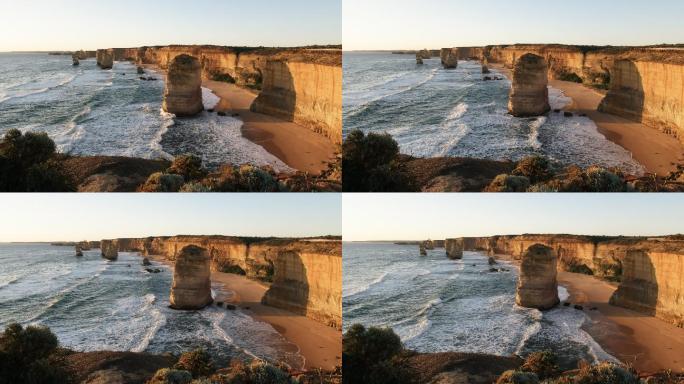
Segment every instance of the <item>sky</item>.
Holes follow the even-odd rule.
[[[491,0],[485,1],[457,0],[343,0],[343,42],[345,50],[370,50],[413,49],[524,43],[548,43],[594,45],[645,45],[665,43],[684,43],[684,29],[681,24],[684,13],[684,0],[576,0],[571,2],[540,0]]]
[[[305,237],[327,235],[341,235],[341,198],[339,194],[262,194],[258,193],[240,194],[223,193],[219,194],[54,194],[0,194],[0,203],[3,218],[0,222],[0,242],[31,242],[97,240],[109,238],[138,237],[185,234],[192,235],[215,235],[297,237]]]
[[[135,47],[147,45],[188,44],[206,44],[236,46],[297,46],[317,44],[342,44],[341,0],[258,0],[254,1],[234,0],[0,0],[0,52],[14,51],[87,50],[116,47]]]
[[[344,194],[343,199],[343,241],[393,240],[416,240],[532,233],[541,234],[616,235],[635,236],[684,234],[684,194],[494,194],[424,193],[420,194]]]

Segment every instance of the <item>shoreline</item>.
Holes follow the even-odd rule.
[[[317,322],[305,316],[296,314],[285,310],[261,304],[261,299],[268,288],[268,285],[238,275],[219,272],[212,270],[211,275],[212,283],[222,284],[226,291],[230,291],[232,295],[221,296],[217,295],[216,301],[220,301],[239,307],[241,311],[256,320],[269,324],[282,336],[289,342],[297,347],[299,353],[304,359],[303,371],[319,368],[324,370],[331,371],[341,364],[342,348],[342,335],[340,331]],[[160,256],[152,255],[147,257],[152,261],[161,263],[173,268],[173,264]],[[141,259],[145,256],[140,255]]]
[[[326,170],[328,163],[335,160],[336,146],[328,138],[305,127],[274,117],[250,111],[251,104],[257,96],[257,92],[228,83],[211,80],[202,80],[202,86],[209,89],[220,99],[214,110],[235,117],[242,122],[241,131],[242,137],[262,147],[268,152],[295,170],[317,175]],[[156,65],[150,64],[141,64],[143,68],[153,71],[164,76],[165,72]]]
[[[666,176],[677,169],[676,164],[684,162],[684,146],[675,138],[643,124],[617,116],[597,111],[598,107],[605,95],[594,89],[578,83],[556,80],[549,80],[549,85],[561,91],[564,95],[572,100],[563,110],[577,114],[584,114],[597,125],[597,130],[610,141],[620,146],[629,152],[635,160],[645,167],[647,173],[656,174],[660,176]],[[512,71],[501,64],[495,63],[489,63],[489,68],[495,70],[510,80],[512,76]]]
[[[676,373],[684,373],[684,360],[678,352],[684,350],[684,329],[676,327],[657,318],[627,309],[609,304],[609,299],[618,286],[589,275],[558,271],[558,285],[567,289],[569,296],[566,302],[582,305],[588,320],[581,327],[603,350],[623,363],[631,365],[642,375],[650,374],[669,369]],[[496,259],[509,262],[519,268],[519,261],[514,259],[509,255],[494,255]]]

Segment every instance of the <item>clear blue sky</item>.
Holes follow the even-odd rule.
[[[432,48],[519,43],[552,43],[598,45],[641,45],[665,43],[684,43],[684,0],[577,0],[568,2],[541,0],[371,0],[344,0],[343,15],[343,42],[345,50],[406,49]]]
[[[104,238],[137,237],[184,234],[298,237],[326,235],[341,235],[341,196],[337,194],[235,194],[224,193],[220,194],[0,194],[0,204],[3,218],[0,222],[0,242],[21,241],[87,240],[99,240]]]
[[[296,46],[316,44],[342,44],[341,0],[191,0],[0,0],[0,51],[63,50],[91,49],[113,47],[133,47],[145,45],[186,44],[204,44],[250,46]]]
[[[466,236],[479,236],[531,233],[562,233],[592,235],[660,235],[684,233],[684,194],[472,194],[346,194],[343,198],[343,237],[345,241],[439,239]]]

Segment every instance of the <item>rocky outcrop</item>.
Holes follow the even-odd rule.
[[[667,244],[662,244],[648,249],[635,249],[627,251],[626,255],[622,263],[623,270],[621,283],[610,299],[610,303],[617,306],[623,307],[660,318],[679,327],[684,327],[684,274],[684,249],[671,247]]]
[[[180,250],[174,265],[174,270],[173,281],[170,294],[170,306],[175,309],[186,310],[200,309],[213,302],[211,294],[211,282],[210,278],[211,270],[211,259],[207,250],[193,245],[189,245]]]
[[[548,67],[545,59],[539,56],[528,53],[519,58],[516,62],[513,72],[513,76],[509,102],[509,113],[514,116],[521,117],[538,116],[547,113],[550,109],[548,94],[548,79],[547,75]]]
[[[493,255],[508,255],[517,260],[521,259],[528,248],[536,244],[542,244],[553,249],[558,257],[558,270],[589,274],[612,281],[622,281],[611,300],[611,303],[658,317],[666,321],[682,326],[684,289],[681,278],[684,267],[684,239],[680,236],[672,236],[645,238],[635,237],[597,237],[570,235],[529,235],[517,236],[500,236],[477,238],[467,238],[464,243],[466,250],[485,251]]]
[[[97,65],[102,69],[111,69],[113,66],[114,58],[112,50],[108,49],[101,49],[97,51],[97,55],[96,57],[97,61]]]
[[[341,140],[342,69],[341,49],[294,48],[290,49],[205,46],[185,46],[176,45],[168,46],[112,49],[116,60],[130,60],[138,64],[148,64],[157,65],[164,70],[168,69],[171,62],[179,55],[188,55],[198,59],[201,66],[202,79],[223,81],[264,92],[263,97],[259,97],[253,108],[256,111],[284,118],[323,134],[338,144]]]
[[[416,54],[416,58],[417,64],[423,64],[423,60],[432,58],[430,50],[424,49],[419,51]]]
[[[448,258],[453,260],[458,259],[462,259],[463,255],[463,238],[455,238],[453,239],[446,239],[445,244],[446,254]]]
[[[482,69],[482,74],[490,74],[489,65],[487,58],[483,58],[482,61],[481,67]]]
[[[429,239],[424,241],[423,240],[423,244],[426,250],[433,250],[435,249],[435,245],[433,241]]]
[[[175,57],[169,66],[166,78],[163,103],[163,107],[164,111],[180,116],[193,116],[203,111],[202,92],[201,87],[202,83],[200,62],[197,58],[187,55],[180,55]]]
[[[341,143],[342,133],[342,88],[341,84],[342,76],[342,67],[311,63],[282,60],[269,60],[262,71],[263,79],[262,90],[251,106],[252,111],[279,117],[286,120],[294,122],[326,136],[335,143]]]
[[[625,56],[629,58],[615,60],[610,68],[610,87],[608,92],[599,107],[600,111],[617,115],[648,125],[673,136],[677,137],[684,143],[684,57],[681,63],[660,62],[654,61],[648,56]]]
[[[72,57],[72,65],[75,66],[79,66],[80,64],[79,58],[78,58],[77,54],[73,54]]]
[[[453,69],[457,68],[458,64],[459,55],[458,48],[443,48],[440,52],[441,63],[444,69]]]
[[[76,245],[75,248],[75,256],[80,257],[84,256],[83,255],[82,249],[81,249],[80,245]]]
[[[117,260],[118,256],[119,246],[117,240],[101,240],[100,244],[101,254],[102,257],[109,260]]]
[[[427,256],[427,252],[426,247],[424,242],[421,242],[419,245],[419,252],[421,256]]]
[[[552,248],[539,244],[535,244],[528,248],[523,255],[520,268],[520,274],[516,290],[516,304],[520,306],[545,310],[553,308],[559,303],[557,277],[557,257]]]
[[[318,253],[314,249],[305,251],[285,250],[277,253],[274,265],[275,269],[273,283],[262,299],[262,303],[304,315],[327,325],[340,329],[342,324],[341,310],[342,268],[342,259],[341,254]]]
[[[256,279],[267,282],[280,282],[272,285],[266,303],[308,316],[327,325],[339,325],[342,314],[341,305],[341,241],[317,239],[312,240],[255,238],[248,238],[221,236],[174,236],[125,239],[118,239],[120,251],[140,252],[144,256],[161,256],[170,261],[176,261],[185,247],[194,246],[206,249],[211,259],[211,269],[218,271],[244,274],[249,278]],[[292,281],[292,287],[287,286]]]

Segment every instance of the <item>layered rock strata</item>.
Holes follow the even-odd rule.
[[[613,304],[625,307],[660,318],[668,322],[681,326],[684,318],[684,287],[681,277],[684,270],[684,237],[673,236],[645,238],[635,237],[597,237],[570,235],[523,235],[519,236],[500,236],[476,238],[464,238],[464,246],[465,250],[484,251],[492,255],[507,255],[520,261],[527,249],[536,244],[542,244],[553,249],[558,257],[558,270],[588,274],[621,283],[611,300]]]
[[[536,244],[529,247],[523,255],[520,268],[520,273],[518,283],[516,289],[516,304],[520,306],[545,310],[553,308],[559,303],[557,277],[557,257],[554,251],[549,247],[540,244]]]
[[[548,79],[547,75],[548,67],[544,58],[533,54],[525,54],[517,60],[514,68],[509,103],[509,113],[514,116],[521,117],[538,116],[547,113],[550,109],[548,94]]]
[[[441,63],[444,69],[453,69],[457,68],[458,64],[459,55],[458,48],[443,48],[440,52]]]
[[[448,258],[453,260],[458,259],[462,259],[463,255],[463,238],[457,238],[453,239],[445,239],[445,246],[446,254]]]
[[[101,240],[100,244],[101,254],[102,257],[109,260],[117,260],[118,257],[119,245],[117,240]]]
[[[98,52],[96,57],[97,61],[97,65],[102,69],[110,69],[113,67],[114,57],[112,50],[108,49],[101,49],[96,51]]]
[[[180,116],[193,116],[203,111],[201,68],[199,60],[197,58],[187,55],[179,55],[174,58],[169,67],[166,78],[163,102],[163,107],[164,111]]]
[[[213,302],[211,294],[211,282],[210,278],[211,270],[211,259],[207,250],[203,248],[192,245],[188,245],[181,249],[175,261],[173,279],[170,295],[170,306],[175,309],[186,310],[202,309],[207,305]]]
[[[206,249],[211,259],[211,268],[217,271],[243,274],[250,278],[279,283],[271,286],[266,303],[273,306],[277,306],[309,317],[324,324],[337,326],[341,324],[342,311],[341,304],[341,262],[342,252],[341,241],[320,239],[309,240],[229,237],[225,236],[174,236],[125,239],[118,239],[120,251],[139,252],[144,256],[161,256],[172,262],[177,260],[183,248],[192,245]],[[292,287],[288,287],[288,282],[293,282]]]
[[[139,64],[158,65],[162,70],[166,70],[175,57],[184,54],[197,58],[201,66],[202,79],[222,81],[265,92],[263,97],[258,97],[253,109],[258,112],[274,115],[294,122],[326,136],[336,143],[341,142],[342,124],[341,120],[342,102],[342,86],[341,49],[337,48],[320,49],[316,48],[259,48],[204,46],[166,46],[112,49],[115,60],[129,60]]]

